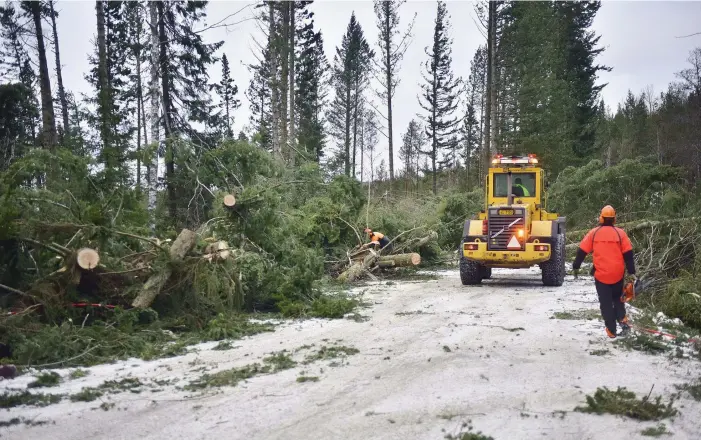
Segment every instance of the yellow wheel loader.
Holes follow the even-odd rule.
[[[532,154],[506,157],[498,153],[492,160],[485,182],[485,207],[476,217],[465,221],[461,246],[460,270],[461,280],[464,285],[480,284],[483,279],[491,278],[491,268],[529,268],[538,264],[542,272],[542,283],[547,286],[562,286],[565,276],[565,217],[546,211],[544,184],[545,175],[536,156]]]

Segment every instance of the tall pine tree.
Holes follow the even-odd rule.
[[[420,105],[426,112],[425,118],[426,123],[425,131],[430,143],[430,148],[426,154],[431,160],[433,179],[432,190],[435,195],[437,192],[437,167],[441,152],[445,149],[452,146],[452,138],[458,131],[459,118],[455,117],[454,113],[458,106],[458,93],[461,82],[460,78],[455,78],[452,69],[452,52],[451,47],[452,41],[448,34],[450,28],[447,8],[445,2],[439,1],[437,5],[437,13],[435,21],[433,46],[424,50],[429,58],[424,64],[425,72],[422,73],[425,83],[421,85]]]
[[[393,117],[392,101],[397,87],[400,81],[398,74],[400,64],[411,40],[411,33],[416,15],[404,32],[399,31],[399,8],[407,0],[374,0],[374,8],[379,32],[377,44],[380,50],[377,62],[379,72],[377,76],[381,86],[379,95],[386,105],[386,113],[389,156],[389,169],[390,179],[394,179]]]
[[[302,26],[297,29],[298,55],[298,61],[295,65],[296,92],[295,103],[298,123],[297,134],[297,144],[300,151],[305,153],[306,159],[318,162],[322,159],[325,144],[325,136],[323,110],[327,94],[326,88],[328,79],[328,62],[324,53],[322,32],[314,29],[314,22],[311,13],[306,13],[302,18]]]
[[[363,31],[354,14],[353,14],[348,25],[340,46],[336,50],[332,75],[332,83],[335,93],[329,115],[332,135],[336,138],[340,148],[338,159],[343,165],[344,173],[348,176],[354,175],[354,171],[357,136],[358,117],[363,115],[358,111],[369,79],[370,69],[370,63],[374,54],[364,36]]]
[[[228,60],[225,54],[221,58],[222,68],[222,80],[213,86],[219,96],[220,102],[219,106],[223,124],[224,132],[227,138],[233,138],[233,133],[232,126],[234,118],[233,117],[233,112],[240,107],[240,101],[235,97],[238,93],[238,88],[235,84],[231,74]]]

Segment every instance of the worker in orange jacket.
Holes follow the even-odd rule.
[[[632,245],[626,233],[623,229],[614,226],[616,215],[614,208],[608,204],[602,209],[599,219],[599,226],[589,231],[581,242],[575,259],[573,263],[573,269],[576,278],[582,262],[588,253],[593,253],[593,271],[597,293],[599,298],[601,313],[604,320],[608,337],[613,338],[617,337],[616,328],[616,323],[620,324],[622,332],[618,335],[624,335],[631,329],[626,313],[625,304],[621,299],[623,292],[625,270],[635,279],[635,266]]]
[[[379,246],[380,249],[385,249],[390,243],[389,239],[382,233],[373,231],[369,228],[365,228],[364,232],[369,236],[371,242],[364,245],[363,248],[371,246]]]

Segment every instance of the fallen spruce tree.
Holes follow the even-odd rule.
[[[390,242],[392,251],[388,254],[375,246],[367,246],[359,245],[347,252],[347,263],[336,269],[341,272],[337,277],[340,282],[351,282],[368,277],[372,279],[376,279],[375,275],[383,269],[388,269],[402,267],[415,267],[421,264],[421,256],[419,252],[428,244],[435,241],[438,236],[433,230],[421,237],[415,237],[399,243]],[[395,240],[399,239],[404,233],[400,233]]]

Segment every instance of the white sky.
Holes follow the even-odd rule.
[[[694,47],[701,46],[701,35],[688,38],[675,38],[701,31],[701,2],[674,2],[670,1],[644,2],[604,1],[595,20],[594,29],[601,37],[600,44],[606,49],[599,59],[600,63],[613,67],[612,73],[602,72],[600,81],[609,83],[602,93],[606,102],[614,111],[618,102],[622,101],[629,88],[636,94],[651,84],[657,94],[666,89],[668,84],[676,79],[674,73],[686,67],[687,56]],[[424,47],[431,44],[436,5],[434,1],[408,1],[401,9],[401,25],[406,26],[416,12],[417,16],[413,41],[402,63],[400,73],[401,81],[394,102],[395,159],[401,137],[409,122],[421,110],[416,97],[420,80],[421,63],[425,60]],[[88,59],[96,33],[95,5],[93,1],[59,1],[56,7],[60,14],[57,24],[61,48],[64,82],[66,88],[78,95],[92,92],[83,76],[89,70]],[[252,35],[259,34],[255,20],[243,21],[253,15],[252,8],[247,8],[227,22],[244,21],[228,29],[221,28],[208,31],[204,34],[207,41],[225,40],[223,49],[230,61],[232,76],[239,88],[239,98],[243,104],[236,114],[236,132],[248,123],[249,111],[244,92],[251,78],[245,65],[255,62]],[[331,62],[353,11],[364,30],[369,43],[375,44],[377,36],[372,0],[358,1],[318,0],[310,6],[316,15],[316,27],[322,30],[327,58]],[[453,40],[453,68],[456,75],[467,79],[471,59],[476,49],[484,40],[475,23],[474,3],[466,1],[448,1]],[[208,23],[212,24],[254,2],[232,1],[211,1],[208,7]],[[219,80],[221,67],[216,65],[210,72],[212,81]],[[387,141],[381,136],[378,150],[386,151]]]

